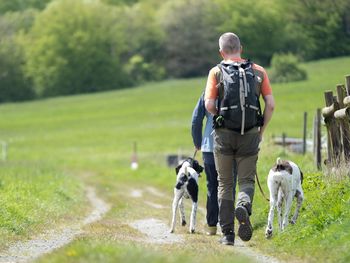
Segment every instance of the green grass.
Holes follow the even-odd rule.
[[[122,228],[129,219],[137,215],[140,204],[129,206],[131,201],[116,192],[119,184],[127,185],[136,182],[140,185],[155,185],[171,197],[175,174],[173,170],[166,167],[166,154],[173,153],[193,154],[193,148],[190,133],[190,125],[192,110],[206,83],[206,78],[184,80],[175,80],[148,84],[132,89],[94,94],[55,98],[18,104],[4,104],[0,106],[0,139],[9,142],[9,161],[1,164],[0,198],[3,212],[0,216],[1,245],[5,245],[7,240],[22,239],[69,217],[75,212],[81,214],[88,209],[84,200],[83,184],[95,185],[103,197],[113,204],[113,209],[106,217],[117,225],[115,232],[110,232],[109,227],[100,223],[94,224],[92,234],[82,237],[66,248],[61,249],[52,256],[44,257],[42,261],[67,261],[96,262],[100,256],[102,261],[122,261],[130,251],[136,251],[128,262],[153,261],[171,262],[168,247],[146,246],[129,241],[115,241],[112,236],[129,231]],[[301,82],[273,85],[273,90],[276,102],[276,111],[266,133],[258,164],[260,179],[265,188],[267,172],[278,156],[295,160],[302,168],[306,176],[306,200],[299,222],[284,233],[278,234],[271,240],[265,240],[264,235],[268,206],[257,189],[255,197],[253,221],[255,230],[254,238],[249,244],[263,251],[276,255],[279,251],[285,256],[317,261],[324,259],[344,261],[349,258],[349,252],[344,248],[350,246],[349,215],[349,188],[347,182],[343,182],[344,195],[339,195],[339,189],[331,183],[325,183],[321,174],[315,172],[312,155],[301,156],[285,152],[280,148],[271,145],[271,136],[286,132],[288,136],[301,137],[304,111],[309,112],[308,126],[311,137],[312,120],[317,108],[324,107],[323,91],[335,88],[335,84],[344,83],[344,75],[349,74],[350,58],[339,58],[304,64],[310,79]],[[203,243],[204,235],[196,235],[197,246],[195,251],[204,254],[197,259],[214,259],[210,252],[212,246],[218,254],[214,261],[228,260],[233,253],[217,247],[215,238]],[[193,261],[193,256],[189,250],[177,245],[172,251],[177,255],[176,259],[186,262]],[[136,172],[129,169],[133,142],[137,142],[140,166]],[[200,205],[205,208],[205,178],[200,181]],[[157,216],[166,220],[171,217],[168,212]],[[133,211],[130,215],[125,212],[125,205]],[[322,188],[313,182],[322,182]],[[334,211],[329,211],[329,206],[334,206]],[[291,246],[296,248],[291,256]],[[73,258],[69,251],[75,251]]]

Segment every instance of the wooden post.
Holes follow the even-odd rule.
[[[131,168],[132,170],[136,170],[138,169],[138,165],[137,150],[137,144],[135,141],[133,144],[133,153],[131,159]]]
[[[321,151],[322,144],[321,141],[321,109],[317,109],[316,116],[315,115],[314,134],[314,148],[315,164],[318,170],[321,170],[321,158],[322,160]]]
[[[284,133],[282,133],[282,143],[283,149],[285,152],[286,142],[286,134]]]
[[[8,146],[7,144],[4,140],[2,143],[2,160],[5,162],[7,159],[7,152],[8,148],[7,150]]]
[[[307,153],[306,152],[306,148],[307,144],[306,140],[307,134],[307,112],[304,112],[304,116],[303,131],[303,154]]]
[[[345,118],[339,119],[341,129],[343,148],[345,161],[346,159],[347,163],[350,159],[350,134],[349,119],[350,118],[346,117]],[[337,92],[339,107],[341,109],[343,109],[345,105],[344,105],[343,101],[346,93],[344,85],[337,85]]]
[[[350,96],[350,75],[346,75],[348,76],[345,76],[346,80],[345,84],[346,86],[346,90],[347,96]]]
[[[328,155],[328,163],[330,163],[335,166],[339,164],[340,160],[341,152],[341,147],[340,138],[341,136],[339,128],[333,114],[329,116],[326,116],[325,121],[327,129],[327,133]],[[328,107],[330,107],[333,103],[334,107],[334,111],[338,110],[339,106],[336,100],[334,99],[332,91],[327,91],[324,93],[326,105]]]

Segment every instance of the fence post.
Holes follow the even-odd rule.
[[[321,109],[317,109],[317,110],[314,123],[314,148],[315,164],[318,170],[321,170],[321,158],[322,160],[321,151],[322,146],[321,139]]]
[[[307,131],[307,112],[304,112],[304,118],[303,133],[303,154],[307,153],[306,152],[306,147],[307,141],[306,143]]]
[[[346,90],[347,96],[350,96],[350,75],[346,75],[348,76],[345,76],[346,80],[346,85],[345,83],[346,87]]]
[[[325,118],[326,128],[327,126],[327,132],[328,158],[328,162],[334,165],[339,164],[341,154],[340,131],[337,123],[334,117],[334,112],[340,108],[336,100],[334,99],[332,91],[327,91],[324,93],[326,105],[327,107],[322,110],[322,113]]]
[[[342,139],[344,155],[345,160],[348,161],[350,160],[350,133],[349,120],[347,116],[344,118],[339,119],[341,130]],[[345,86],[343,85],[337,85],[337,93],[338,101],[340,109],[343,109],[345,106],[343,102],[343,101],[345,97]]]
[[[7,154],[8,146],[6,142],[4,141],[1,142],[2,146],[2,160],[5,161],[7,160]]]

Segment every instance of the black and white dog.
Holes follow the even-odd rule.
[[[268,175],[268,180],[267,182],[270,193],[270,208],[268,218],[268,223],[265,234],[267,238],[271,238],[273,231],[273,225],[274,209],[277,205],[279,227],[282,232],[288,224],[288,217],[291,209],[293,198],[296,197],[297,203],[295,211],[290,223],[295,225],[304,197],[303,190],[302,188],[303,174],[298,166],[294,162],[282,160],[278,157],[276,163],[271,169]],[[282,216],[282,210],[283,200],[285,205],[285,210]]]
[[[175,168],[177,177],[176,185],[174,189],[174,199],[172,205],[172,220],[170,232],[173,233],[175,230],[176,221],[177,207],[179,207],[180,211],[182,226],[186,225],[185,215],[183,202],[183,198],[187,199],[191,198],[192,202],[192,207],[189,232],[194,233],[195,231],[198,196],[198,177],[200,177],[200,173],[203,172],[203,167],[199,165],[198,161],[191,158],[188,158]]]

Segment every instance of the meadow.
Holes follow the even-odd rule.
[[[0,109],[0,140],[9,142],[8,161],[1,162],[0,191],[1,212],[0,217],[0,248],[5,248],[11,241],[27,238],[58,224],[68,224],[72,217],[85,214],[90,208],[84,197],[84,186],[94,185],[102,197],[114,206],[105,219],[88,227],[86,233],[68,246],[42,258],[40,262],[94,262],[98,260],[108,262],[122,261],[127,262],[197,262],[230,261],[234,257],[238,260],[246,261],[234,251],[218,246],[216,238],[208,238],[201,234],[185,236],[191,245],[159,246],[135,242],[130,236],[139,236],[136,231],[127,226],[129,220],[146,216],[152,216],[170,220],[170,211],[155,211],[146,207],[139,201],[128,198],[127,193],[134,187],[155,186],[170,198],[161,200],[151,196],[145,197],[166,205],[170,205],[175,172],[166,166],[166,155],[180,153],[192,155],[193,148],[190,130],[192,110],[205,85],[206,78],[197,78],[149,83],[135,88],[94,94],[53,98],[33,102],[1,104]],[[247,245],[278,258],[315,262],[320,261],[347,262],[350,258],[348,248],[350,244],[350,184],[348,178],[335,182],[314,168],[312,153],[296,155],[272,144],[271,136],[285,133],[289,136],[301,138],[303,113],[308,112],[308,137],[312,134],[312,120],[317,108],[324,107],[323,91],[335,88],[335,84],[344,83],[344,76],[350,73],[350,57],[345,57],[302,64],[308,73],[308,81],[272,85],[277,106],[272,121],[265,134],[258,163],[258,172],[266,193],[266,174],[278,156],[293,159],[302,167],[305,177],[304,187],[306,199],[298,223],[270,240],[264,239],[264,231],[267,218],[268,204],[256,188],[253,216],[254,237]],[[138,147],[139,170],[131,171],[130,163],[134,141]],[[205,178],[200,181],[200,206],[205,207]]]

